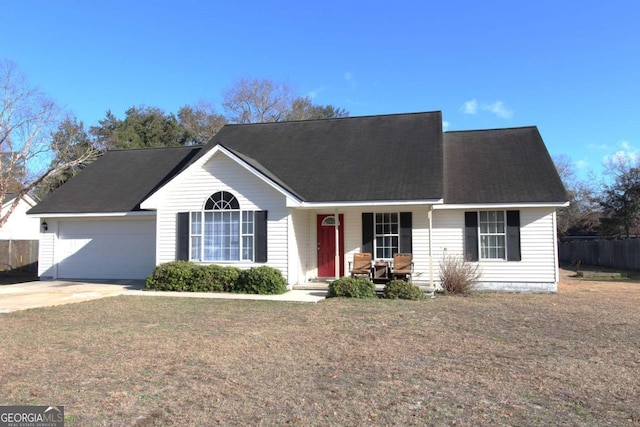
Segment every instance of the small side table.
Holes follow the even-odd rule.
[[[389,266],[388,262],[384,261],[376,261],[374,264],[374,279],[387,279],[388,277],[388,270]]]

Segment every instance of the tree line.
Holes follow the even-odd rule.
[[[0,200],[4,205],[7,193],[17,194],[14,202],[0,217],[1,228],[17,205],[21,196],[29,193],[44,197],[87,166],[107,150],[192,145],[204,144],[226,123],[253,123],[348,117],[349,112],[334,105],[315,105],[310,97],[299,95],[289,84],[268,79],[252,78],[240,79],[222,92],[222,113],[217,112],[210,102],[182,106],[176,113],[163,111],[160,107],[134,106],[125,111],[124,118],[120,118],[108,109],[104,118],[88,128],[73,115],[65,112],[44,92],[30,84],[14,62],[0,60],[0,89],[2,97],[0,108]],[[618,156],[608,161],[602,178],[579,179],[571,159],[566,156],[557,156],[553,160],[569,194],[570,206],[558,210],[557,227],[559,237],[594,234],[621,237],[640,235],[640,158]]]
[[[565,155],[554,157],[556,167],[568,193],[570,202],[570,206],[558,209],[557,220],[557,227],[558,235],[561,239],[573,236],[603,236],[617,238],[628,238],[632,236],[640,236],[640,157],[619,154],[604,161],[602,177],[589,176],[585,179],[579,178],[571,159]]]
[[[26,77],[13,61],[0,61],[0,88],[2,97],[0,107],[0,201],[4,202],[8,193],[17,195],[14,202],[0,217],[1,228],[17,205],[21,196],[29,193],[44,197],[86,167],[107,150],[194,145],[204,144],[227,123],[238,124],[336,118],[349,116],[348,110],[330,105],[315,104],[310,97],[299,94],[287,83],[264,78],[241,78],[222,92],[222,113],[218,113],[211,103],[205,101],[181,107],[176,113],[165,111],[159,107],[140,105],[131,107],[124,112],[124,118],[120,118],[110,110],[94,125],[88,127],[74,115],[64,111],[44,92],[27,81]]]

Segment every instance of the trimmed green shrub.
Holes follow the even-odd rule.
[[[229,266],[214,265],[205,265],[199,266],[193,272],[193,291],[206,292],[228,292],[234,285],[240,274],[240,269]]]
[[[279,269],[266,266],[261,266],[248,269],[240,272],[238,279],[230,289],[231,292],[253,294],[281,294],[287,292],[287,282]]]
[[[161,264],[156,267],[151,275],[146,278],[145,288],[150,289],[168,291],[185,291],[192,287],[193,271],[197,266],[191,262],[183,261],[175,261],[167,263]]]
[[[175,261],[158,265],[154,271],[146,280],[146,288],[150,289],[166,291],[209,292],[218,292],[227,291],[234,286],[234,283],[238,278],[240,270],[234,267],[227,267],[216,265],[200,265],[185,261]]]
[[[327,298],[339,297],[356,298],[375,298],[377,297],[374,283],[364,278],[357,278],[343,277],[329,283],[328,289]]]
[[[417,286],[411,283],[401,280],[392,280],[385,285],[384,292],[384,297],[388,299],[422,300],[427,298],[426,297],[425,293]]]

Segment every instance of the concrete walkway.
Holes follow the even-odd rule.
[[[35,281],[17,284],[0,285],[0,313],[6,313],[26,309],[59,305],[92,300],[113,296],[122,295],[175,297],[227,299],[248,300],[261,300],[295,302],[316,302],[325,298],[327,291],[315,290],[292,290],[282,295],[255,295],[224,293],[148,291],[143,289],[144,285],[141,281],[127,282],[101,283],[66,281]]]

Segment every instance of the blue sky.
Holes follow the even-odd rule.
[[[157,106],[174,113],[182,106],[206,99],[219,107],[222,91],[243,76],[290,82],[300,94],[311,96],[316,103],[346,108],[353,116],[441,110],[448,130],[458,130],[537,125],[552,155],[567,154],[581,171],[599,170],[603,158],[619,152],[634,156],[640,148],[640,1],[588,1],[421,1],[373,2],[325,1],[162,1],[1,1],[0,58],[14,60],[31,81],[89,126],[97,123],[109,108],[119,117],[132,105]]]

